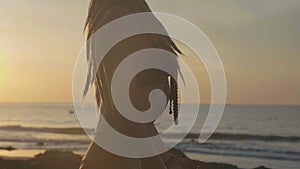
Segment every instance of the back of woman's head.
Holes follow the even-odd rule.
[[[97,22],[101,21],[102,17],[106,11],[107,11],[114,7],[121,6],[122,6],[128,9],[133,13],[146,12],[151,12],[151,11],[145,0],[90,0],[90,2],[88,12],[88,16],[86,20],[85,26],[85,30],[86,30],[88,34],[88,38],[95,30],[96,32],[95,28],[96,22]]]

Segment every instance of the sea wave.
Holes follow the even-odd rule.
[[[248,140],[259,141],[278,142],[300,142],[300,137],[298,136],[284,136],[266,135],[261,135],[243,134],[224,133],[213,133],[210,138],[210,140],[224,140],[239,141]],[[185,138],[188,139],[198,139],[200,134],[190,133],[188,134],[187,134]],[[175,138],[182,134],[171,133],[173,134],[167,134],[166,137],[170,137],[170,138],[174,137]]]
[[[210,140],[223,140],[238,141],[249,140],[258,141],[279,142],[300,142],[300,136],[286,136],[264,135],[259,135],[232,133],[213,133],[211,137],[210,136]],[[88,133],[92,133],[95,129],[84,129],[80,127],[61,128],[41,127],[30,127],[18,125],[14,125],[16,126],[0,126],[0,130],[4,131],[25,132],[23,131],[32,132],[36,132],[57,133],[64,134],[77,135],[85,135],[87,130]],[[193,133],[188,133],[185,138],[194,140],[199,138],[199,134]],[[166,137],[173,138],[177,138],[183,134],[181,133],[172,133],[168,134],[163,135]]]
[[[262,145],[258,147],[241,146],[236,144],[220,143],[221,142],[215,143],[206,143],[202,144],[193,142],[189,142],[185,141],[186,142],[181,142],[177,147],[183,151],[185,152],[196,153],[212,155],[231,156],[242,157],[259,158],[277,160],[299,161],[300,161],[300,152],[296,150],[277,149],[271,148],[266,148]]]
[[[208,142],[201,144],[197,142],[199,134],[190,133],[186,137],[186,139],[176,146],[185,152],[202,154],[206,154],[224,156],[246,157],[251,158],[272,159],[277,160],[300,161],[300,149],[294,149],[268,146],[267,143],[282,142],[289,142],[289,144],[295,144],[296,147],[300,142],[300,137],[294,136],[267,136],[259,135],[241,134],[219,133],[214,133]],[[67,128],[36,127],[31,127],[16,125],[14,126],[0,126],[0,132],[2,132],[2,136],[0,138],[0,145],[4,146],[8,145],[18,148],[32,148],[36,149],[41,148],[62,148],[81,149],[85,149],[91,141],[86,137],[81,137],[85,134],[85,130],[79,127]],[[13,132],[21,132],[26,135],[27,132],[37,132],[37,137],[31,133],[26,137],[20,138],[18,134],[10,134]],[[172,143],[172,138],[177,138],[178,133],[173,133],[164,136]],[[72,136],[67,137],[63,136],[57,137],[47,137],[52,134],[67,134]],[[40,137],[39,134],[46,136],[43,134],[47,132],[46,137]],[[95,131],[92,129],[87,129],[87,131],[91,132]],[[249,142],[254,144],[248,144]]]
[[[18,125],[14,125],[16,126],[0,126],[0,130],[8,131],[21,132],[27,131],[30,132],[40,132],[53,133],[68,134],[77,135],[81,135],[86,134],[84,129],[80,127],[61,128],[41,127],[30,127]],[[86,129],[87,132],[92,132],[95,130],[93,129]]]

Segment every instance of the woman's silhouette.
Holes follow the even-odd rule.
[[[144,34],[130,37],[122,41],[113,47],[105,56],[98,68],[95,80],[90,80],[94,78],[88,78],[87,85],[93,84],[95,88],[95,95],[98,108],[101,109],[102,114],[109,124],[117,131],[128,136],[135,137],[150,137],[158,134],[153,122],[144,124],[133,122],[123,117],[117,110],[112,100],[112,96],[110,88],[113,75],[114,72],[122,60],[134,52],[144,49],[151,48],[157,48],[165,50],[177,55],[180,51],[169,36],[153,34]],[[174,120],[177,120],[178,103],[177,102],[177,84],[175,79],[165,72],[155,69],[149,69],[138,74],[132,81],[130,85],[129,93],[132,104],[139,110],[142,111],[149,109],[150,105],[148,98],[149,93],[154,89],[160,89],[168,96],[170,104],[170,111],[174,116]],[[91,38],[96,31],[106,24],[114,20],[127,15],[144,12],[152,12],[144,0],[91,0],[89,8],[88,15],[86,22],[87,39]],[[106,151],[96,144],[92,142],[81,164],[81,169],[142,169],[164,169],[168,168],[160,155],[148,158],[138,159],[121,157]],[[90,41],[87,45],[88,62],[90,65],[90,69],[92,69],[92,61],[95,54],[90,47],[94,41]],[[163,28],[159,21],[155,19],[155,22]],[[174,66],[178,67],[177,62],[173,62]],[[89,73],[88,77],[92,76]]]

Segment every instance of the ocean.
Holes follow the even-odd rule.
[[[300,165],[300,106],[262,105],[227,105],[224,112],[222,120],[213,136],[205,144],[199,144],[196,140],[201,129],[210,105],[200,105],[199,115],[193,128],[187,138],[176,146],[192,158],[203,161],[210,162],[223,162],[236,165],[242,168],[251,168],[263,165],[275,169],[298,169]],[[2,103],[0,106],[0,148],[11,146],[18,149],[33,150],[55,149],[76,151],[82,153],[86,151],[90,141],[81,128],[77,118],[76,113],[72,113],[73,108],[73,104],[33,104],[29,103],[19,104],[15,104],[11,103],[7,104]],[[157,128],[161,131],[168,127],[173,117],[165,113],[156,124]],[[179,133],[172,133],[175,135]]]

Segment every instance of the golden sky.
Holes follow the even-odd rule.
[[[249,1],[239,0],[225,0],[221,1],[213,0],[208,1],[196,0],[147,0],[154,11],[166,12],[186,18],[203,30],[213,42],[221,56],[226,71],[228,86],[228,103],[237,104],[300,104],[300,70],[299,66],[300,60],[300,22],[298,18],[300,14],[300,0],[253,0]],[[30,0],[14,1],[0,0],[0,102],[71,102],[72,76],[75,62],[84,42],[83,26],[88,4],[88,0],[68,0],[64,1],[52,0]],[[209,85],[205,71],[200,65],[202,63],[191,63],[192,68],[197,73],[203,102],[209,102]]]

